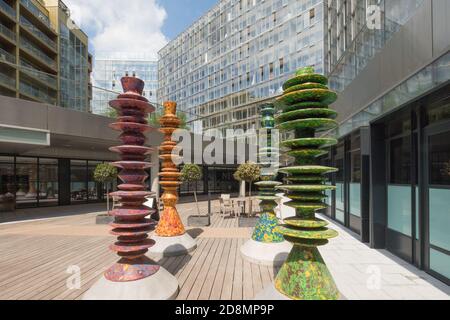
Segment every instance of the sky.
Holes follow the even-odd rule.
[[[141,55],[156,60],[158,51],[171,40],[188,27],[209,9],[215,5],[219,0],[130,0],[126,1],[120,0],[64,0],[71,12],[71,17],[90,38],[90,52],[107,54],[116,52],[120,52],[123,57]]]

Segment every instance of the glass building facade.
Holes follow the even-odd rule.
[[[295,71],[298,67],[310,65],[315,67],[317,72],[323,73],[323,22],[324,4],[322,0],[222,0],[191,26],[162,49],[159,53],[158,75],[159,79],[158,99],[160,103],[166,100],[176,100],[180,109],[187,113],[189,123],[195,132],[200,133],[208,129],[218,129],[223,133],[225,129],[246,129],[259,127],[257,107],[262,101],[280,94],[282,85]]]
[[[336,185],[336,190],[328,193],[330,206],[325,213],[356,233],[373,248],[384,248],[405,260],[426,271],[445,283],[450,284],[450,233],[444,229],[450,225],[450,211],[444,206],[449,196],[450,137],[450,56],[448,40],[439,37],[444,22],[450,18],[450,12],[438,1],[370,1],[341,0],[327,2],[325,21],[326,26],[325,43],[325,66],[332,88],[339,92],[341,98],[334,106],[340,114],[338,129],[327,134],[339,137],[339,144],[331,149],[330,154],[322,159],[322,163],[340,168],[331,181]],[[372,20],[374,11],[379,13],[378,20]],[[423,35],[411,30],[422,30]],[[421,50],[427,54],[420,55]]]
[[[126,75],[139,77],[145,82],[145,86],[143,95],[151,102],[157,102],[158,74],[158,67],[156,61],[149,60],[144,57],[135,56],[128,54],[121,54],[119,53],[109,54],[97,53],[94,61],[93,78],[93,86],[92,113],[104,115],[112,110],[107,106],[109,101],[116,98],[117,92],[121,92],[121,87],[120,78]]]
[[[70,20],[69,11],[65,4],[58,0],[0,0],[0,95],[19,98],[36,102],[54,105],[81,111],[89,111],[89,79],[90,67],[88,49],[88,38],[80,29],[67,27]]]
[[[55,158],[29,157],[24,157],[5,155],[0,157],[0,212],[12,211],[16,209],[76,204],[89,203],[103,201],[106,199],[106,184],[95,182],[93,175],[96,166],[104,161],[59,159]],[[116,185],[116,181],[108,187],[110,191]]]

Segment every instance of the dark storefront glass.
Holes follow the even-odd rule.
[[[344,170],[344,165],[345,145],[343,142],[338,145],[336,149],[335,160],[336,164],[335,166],[339,171],[335,174],[336,180],[336,220],[342,223],[345,223],[345,205],[344,207],[345,199],[345,193]]]
[[[14,158],[6,156],[0,156],[0,212],[13,211],[15,207],[15,193],[14,170]]]
[[[449,205],[450,193],[450,131],[443,133],[434,135],[429,138],[429,160],[430,164],[429,169],[429,229],[430,255],[430,269],[450,279],[450,232],[447,230],[450,225],[450,209]]]
[[[88,161],[88,198],[90,202],[93,202],[102,200],[102,187],[103,189],[102,183],[99,183],[94,180],[94,172],[97,165],[103,163],[99,161]]]
[[[70,184],[71,188],[71,203],[87,202],[88,197],[87,186],[87,161],[81,160],[71,160],[71,180]]]
[[[411,236],[412,221],[412,206],[411,201],[412,197],[411,176],[411,145],[410,136],[405,136],[391,140],[389,144],[390,149],[389,156],[389,168],[388,191],[388,228],[401,233],[407,236]]]
[[[212,167],[208,167],[208,190],[212,193],[234,193],[239,191],[239,183],[234,179],[233,174],[236,170],[236,168]]]
[[[360,133],[358,132],[353,134],[351,138],[350,163],[350,173],[349,196],[349,213],[357,217],[361,217],[361,148],[361,142]]]
[[[38,200],[38,171],[37,158],[17,157],[16,160],[16,208],[23,208],[36,207]]]
[[[58,159],[48,159],[40,158],[39,161],[39,206],[57,206],[58,204],[59,191],[58,178]]]

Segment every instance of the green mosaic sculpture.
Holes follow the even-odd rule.
[[[317,157],[328,153],[323,149],[337,143],[336,139],[324,138],[316,138],[316,133],[337,127],[336,119],[337,113],[327,107],[337,99],[337,95],[328,89],[327,85],[328,81],[326,77],[315,73],[313,68],[309,67],[298,70],[294,78],[290,79],[283,85],[284,93],[277,101],[283,111],[276,119],[277,127],[283,131],[295,131],[295,139],[282,142],[283,147],[289,148],[288,155],[294,157],[297,166],[283,168],[278,171],[287,174],[288,184],[275,187],[287,193],[287,197],[292,200],[286,204],[296,210],[296,216],[284,220],[285,225],[278,226],[275,230],[283,235],[285,239],[293,244],[293,248],[278,274],[275,281],[275,288],[287,297],[297,300],[332,300],[339,299],[339,292],[330,273],[316,247],[328,244],[328,239],[338,236],[336,231],[326,228],[327,222],[314,216],[316,211],[328,207],[323,201],[326,197],[324,191],[336,189],[326,183],[327,179],[325,174],[336,172],[337,169],[317,165]]]
[[[258,200],[261,200],[260,205],[262,212],[252,235],[253,240],[264,243],[280,243],[284,241],[283,236],[279,233],[274,231],[278,224],[278,220],[274,210],[277,205],[276,201],[278,198],[275,194],[275,187],[282,184],[274,180],[277,173],[278,163],[274,163],[274,159],[279,155],[279,150],[276,146],[272,146],[272,131],[275,126],[274,116],[275,108],[272,104],[265,104],[260,107],[260,111],[262,116],[261,127],[267,130],[262,130],[261,138],[266,141],[265,145],[259,151],[260,164],[262,168],[261,181],[256,183],[259,190]]]

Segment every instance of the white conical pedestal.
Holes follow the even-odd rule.
[[[178,294],[179,288],[177,279],[161,266],[160,269],[154,274],[141,280],[124,282],[115,282],[107,280],[103,275],[84,295],[82,300],[174,300]]]
[[[292,244],[286,241],[278,243],[266,243],[260,242],[250,239],[240,247],[241,254],[244,258],[250,262],[261,265],[272,266],[277,267],[283,264],[292,248]]]
[[[164,257],[177,256],[187,254],[195,249],[197,246],[196,240],[191,237],[188,233],[186,233],[180,236],[168,237],[160,237],[155,234],[150,237],[156,242],[155,245],[150,248],[147,255],[153,258],[159,258]]]

